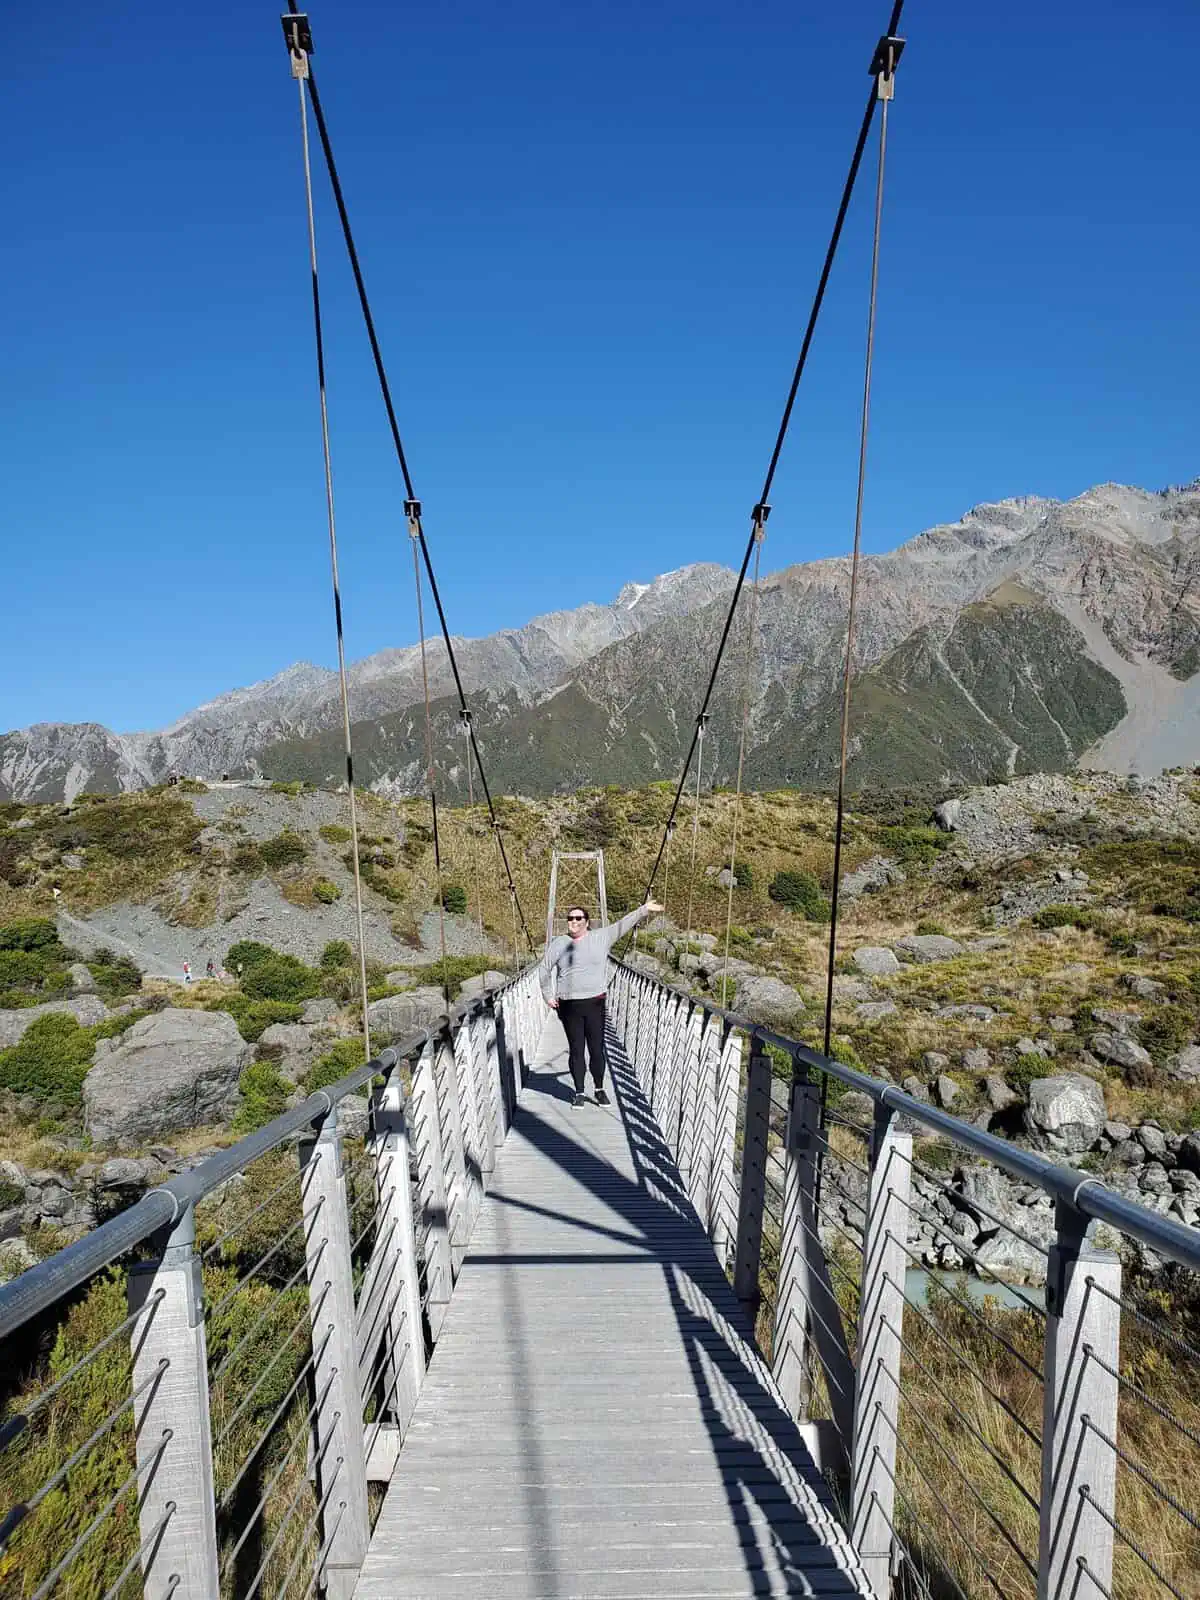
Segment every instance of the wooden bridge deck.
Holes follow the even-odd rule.
[[[399,1456],[355,1595],[364,1600],[574,1597],[644,1600],[651,1596],[866,1595],[867,1585],[804,1443],[750,1343],[745,1319],[690,1206],[631,1069],[610,1039],[616,1102],[571,1109],[561,1029],[555,1020],[548,1029],[480,1215],[404,1448]]]

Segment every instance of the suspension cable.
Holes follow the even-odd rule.
[[[424,700],[426,767],[431,816],[435,869],[435,887],[438,915],[443,994],[448,1008],[450,1001],[446,946],[444,893],[432,734],[432,716],[429,684],[421,575],[416,532],[410,520],[416,607]]]
[[[752,525],[699,715],[676,790],[663,838],[648,881],[644,898],[649,898],[665,849],[667,832],[673,824],[697,745],[702,718],[706,716],[717,676],[756,541],[756,533],[770,513],[769,497],[789,426],[861,163],[878,97],[874,84],[866,105],[786,401],[760,495],[751,515]],[[904,0],[894,0],[885,38],[894,36],[900,21]]]
[[[406,489],[405,515],[416,528],[416,537],[427,574],[461,710],[469,710],[422,523],[421,502],[416,498],[413,480],[403,446],[394,404],[354,239],[314,72],[307,58],[313,47],[305,18],[306,47],[306,83],[331,184],[396,455]],[[469,724],[470,742],[509,887],[529,950],[535,948],[518,896],[473,725]],[[300,15],[296,0],[288,0],[290,17],[284,19],[285,28]]]
[[[873,92],[881,108],[863,391],[855,517],[843,682],[839,764],[824,1029],[824,1054],[829,1056],[831,1048],[834,967],[836,959],[841,863],[844,829],[845,795],[853,656],[859,571],[876,319],[878,277],[889,106],[894,92],[895,70],[902,44],[890,35],[879,43],[872,66],[877,78]]]
[[[294,77],[298,83],[316,354],[330,555],[351,837],[363,1031],[366,1059],[370,1059],[370,1026],[356,796],[335,518],[331,454],[328,421],[322,318],[320,299],[305,83],[311,84],[309,61],[311,38],[305,20],[290,17],[283,20]]]
[[[485,953],[486,938],[484,925],[478,840],[474,831],[473,811],[474,805],[474,771],[469,751],[466,762],[468,781],[468,815],[470,820],[467,832],[477,911],[477,920],[481,953]],[[460,710],[460,723],[468,734],[471,720],[470,710]]]
[[[697,739],[696,782],[695,789],[688,892],[685,947],[690,947],[692,928],[693,906],[697,857],[701,791],[705,727],[702,721],[698,728]]]
[[[757,529],[753,576],[750,592],[750,607],[747,621],[744,666],[742,708],[734,802],[732,813],[723,969],[720,1004],[727,1007],[732,1004],[728,991],[728,973],[730,956],[733,898],[736,879],[738,829],[752,688],[752,673],[758,606],[761,546],[765,533],[760,523]]]

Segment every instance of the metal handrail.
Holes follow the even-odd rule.
[[[874,1104],[903,1114],[930,1131],[947,1137],[1016,1177],[1040,1187],[1058,1201],[1072,1206],[1087,1216],[1103,1222],[1185,1267],[1200,1271],[1200,1232],[1122,1197],[1095,1178],[1063,1166],[962,1121],[903,1092],[891,1084],[847,1066],[746,1017],[675,988],[625,962],[613,962],[640,982],[651,984],[747,1033],[789,1053],[794,1060],[869,1096]]]
[[[148,1193],[131,1207],[0,1288],[0,1341],[4,1340],[155,1233],[175,1223],[188,1205],[193,1205],[248,1167],[251,1163],[328,1114],[336,1104],[380,1075],[391,1073],[399,1062],[419,1052],[428,1043],[488,1006],[511,985],[507,984],[458,1004],[429,1025],[327,1087],[312,1094],[303,1103]]]

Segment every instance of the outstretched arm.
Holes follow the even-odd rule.
[[[557,1009],[558,1003],[556,992],[556,959],[561,949],[562,937],[549,941],[538,969],[539,982],[544,999],[548,1006]]]
[[[644,904],[620,919],[617,923],[608,925],[605,929],[607,948],[611,949],[614,944],[647,916],[664,910],[661,904],[650,899]]]

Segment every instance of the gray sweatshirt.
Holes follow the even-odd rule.
[[[539,968],[539,979],[546,1002],[590,998],[605,994],[607,957],[612,945],[647,915],[647,908],[643,905],[616,922],[592,929],[576,940],[565,934],[558,936],[549,943]]]

